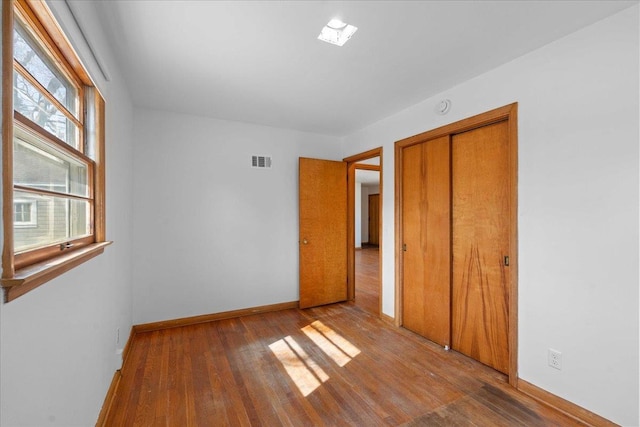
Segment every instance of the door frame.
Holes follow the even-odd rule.
[[[517,312],[518,306],[518,244],[517,234],[518,216],[517,191],[518,187],[517,178],[518,161],[517,118],[517,102],[486,112],[407,138],[395,142],[395,271],[395,324],[401,327],[403,316],[403,306],[402,302],[403,288],[403,271],[402,248],[403,241],[402,200],[403,150],[407,147],[440,137],[449,136],[482,127],[493,123],[506,121],[508,125],[510,173],[509,184],[510,198],[510,210],[509,217],[511,232],[509,238],[511,257],[507,280],[508,280],[509,299],[508,332],[509,358],[508,379],[510,385],[517,387],[518,374],[517,370],[518,318]]]
[[[380,175],[379,192],[381,200],[383,192],[383,150],[381,146],[343,159],[347,164],[347,171],[348,175],[347,188],[348,201],[347,208],[347,299],[351,301],[355,299],[355,192],[355,173],[356,169],[369,170],[378,170]],[[379,287],[378,292],[379,296],[378,315],[380,318],[382,311],[382,249],[383,239],[382,235],[383,213],[383,209],[380,209],[379,228],[379,258],[378,262],[379,268]],[[357,163],[376,157],[380,157],[379,165],[365,165]]]

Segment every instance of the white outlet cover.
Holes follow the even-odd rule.
[[[556,350],[549,348],[548,351],[548,365],[553,368],[560,370],[562,369],[562,353]]]

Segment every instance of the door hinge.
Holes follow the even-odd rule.
[[[504,256],[504,264],[505,266],[509,266],[509,256]]]

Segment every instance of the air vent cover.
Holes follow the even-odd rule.
[[[271,156],[259,155],[252,155],[251,163],[251,167],[254,168],[266,168],[270,169],[272,164],[272,160]]]

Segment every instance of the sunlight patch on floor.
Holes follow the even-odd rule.
[[[334,331],[326,326],[321,321],[316,321],[300,330],[310,339],[328,356],[340,367],[344,366],[356,355],[361,352],[349,342]]]
[[[352,358],[360,354],[360,350],[350,342],[330,328],[325,325],[319,320],[312,323],[311,326],[313,327],[321,333],[336,346]]]
[[[290,336],[286,337],[271,344],[269,347],[274,354],[280,361],[289,375],[296,385],[303,396],[307,396],[320,386],[322,382],[328,381],[329,377],[316,362],[311,359],[295,340]]]
[[[330,378],[325,372],[304,350],[293,337],[288,336],[269,345],[270,349],[282,364],[287,373],[294,382],[302,395],[306,397],[319,387]],[[330,358],[339,366],[343,367],[356,356],[360,354],[360,350],[350,342],[320,321],[313,322],[300,330]]]

